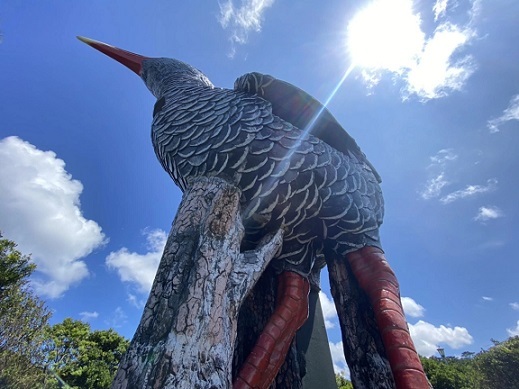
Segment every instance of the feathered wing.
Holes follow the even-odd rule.
[[[381,182],[380,176],[374,167],[368,160],[356,142],[338,122],[328,109],[316,99],[301,89],[285,81],[277,79],[272,76],[256,72],[252,72],[239,77],[235,82],[234,89],[259,96],[270,102],[272,106],[273,114],[316,137],[344,154],[352,153],[361,161],[368,165],[379,182]]]
[[[256,244],[269,231],[274,231],[281,227],[285,231],[283,248],[278,265],[306,276],[310,273],[315,255],[326,245],[343,254],[367,245],[378,245],[378,227],[382,221],[383,201],[377,179],[369,165],[352,152],[343,153],[312,135],[306,133],[273,113],[272,104],[267,100],[243,92],[221,89],[194,88],[164,96],[165,102],[161,110],[155,114],[152,133],[156,154],[164,167],[181,188],[185,189],[191,179],[208,175],[224,177],[242,189],[242,210],[246,234],[245,243]]]

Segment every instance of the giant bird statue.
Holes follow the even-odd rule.
[[[153,111],[152,138],[154,150],[162,166],[184,192],[195,178],[202,176],[216,176],[229,181],[241,190],[241,211],[245,229],[244,248],[256,245],[267,233],[281,228],[284,232],[282,250],[275,264],[279,279],[279,289],[277,307],[232,385],[236,389],[269,387],[283,362],[294,335],[308,317],[309,278],[313,268],[320,266],[315,260],[330,253],[348,263],[360,287],[366,294],[371,305],[397,389],[425,388],[429,385],[410,336],[401,303],[398,282],[383,253],[379,238],[379,228],[383,219],[383,199],[380,187],[380,177],[354,140],[337,122],[325,107],[296,87],[267,75],[252,72],[237,79],[233,90],[215,87],[203,73],[191,66],[175,59],[146,57],[86,38],[79,39],[123,64],[140,76],[157,100]]]

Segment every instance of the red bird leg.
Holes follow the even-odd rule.
[[[419,358],[410,335],[400,299],[399,284],[382,251],[375,247],[366,247],[346,255],[354,274],[361,288],[367,293],[373,308],[377,325],[379,329],[393,375],[397,389],[425,389],[430,387]]]
[[[253,349],[246,359],[233,384],[233,389],[265,389],[269,387],[283,364],[288,350],[297,331],[304,323],[308,316],[308,297],[310,286],[306,278],[294,272],[284,271],[278,278],[278,293],[276,309],[268,321]]]

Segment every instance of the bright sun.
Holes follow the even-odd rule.
[[[365,8],[358,12],[350,22],[347,29],[347,46],[354,65],[361,67],[373,69],[382,69],[397,72],[401,69],[411,67],[423,48],[425,38],[420,26],[420,14],[414,14],[412,0],[375,0]]]

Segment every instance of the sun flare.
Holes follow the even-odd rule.
[[[420,27],[420,15],[414,13],[412,0],[376,0],[356,14],[347,27],[347,42],[348,50],[353,62],[356,66],[373,69],[382,69],[396,72],[400,69],[411,67],[423,48],[425,37]]]

